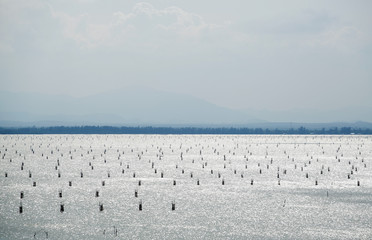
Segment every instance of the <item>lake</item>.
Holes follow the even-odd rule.
[[[254,135],[0,135],[0,239],[372,239],[372,136]]]

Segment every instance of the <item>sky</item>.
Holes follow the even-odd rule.
[[[208,0],[156,0],[144,2],[131,0],[126,1],[118,0],[0,0],[0,90],[4,91],[61,94],[76,96],[86,96],[131,86],[141,86],[193,96],[223,107],[235,109],[260,109],[280,111],[295,109],[314,109],[324,111],[345,108],[372,108],[372,1],[366,0],[355,1],[343,0],[261,1],[237,0],[222,1]]]

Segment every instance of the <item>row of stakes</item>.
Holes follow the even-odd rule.
[[[58,166],[60,166],[59,159],[57,159],[57,164],[55,167],[56,171],[57,169],[58,171],[58,177],[61,177],[60,171],[58,169]],[[93,171],[94,168],[90,161],[89,164],[89,165]],[[206,162],[202,164],[202,168],[204,168],[204,166],[207,166],[207,162]],[[22,162],[21,166],[21,170],[23,170],[24,164],[24,162]],[[339,159],[336,155],[336,160],[337,158],[339,163],[340,161],[340,157]],[[272,165],[273,161],[273,160],[272,157],[270,162]],[[224,161],[226,161],[226,155],[224,155]],[[154,162],[152,162],[152,168],[154,168]],[[224,168],[226,168],[226,163],[224,163]],[[81,170],[81,177],[83,177],[83,174]],[[366,168],[366,163],[364,163],[364,167]],[[311,164],[311,160],[307,163]],[[349,165],[351,165],[351,161],[349,161]],[[127,164],[127,168],[129,168],[129,164]],[[247,163],[245,166],[246,170],[247,168]],[[354,165],[352,165],[352,169],[354,169]],[[357,171],[357,167],[355,167],[355,171]],[[122,173],[124,173],[124,169],[122,169]],[[182,159],[182,152],[181,154],[181,161]],[[106,159],[104,159],[105,164],[106,163]],[[122,166],[122,162],[121,161],[120,166]],[[245,155],[246,160],[248,160],[248,159]],[[297,166],[298,165],[295,165],[295,170]],[[328,166],[328,171],[330,171],[329,167]],[[294,158],[292,158],[292,161],[294,161]],[[364,159],[362,159],[362,162],[364,162]],[[258,166],[260,166],[260,163],[258,163]],[[178,168],[178,165],[176,165],[176,168]],[[269,165],[267,165],[267,168],[269,168]],[[301,170],[303,170],[303,167],[301,167]],[[194,163],[194,160],[191,162]],[[109,173],[108,174],[109,176],[107,177],[110,177]],[[311,158],[312,159],[313,159],[312,155]],[[156,174],[156,170],[155,168],[155,172]],[[261,170],[260,168],[260,172],[261,174]],[[288,157],[289,159],[289,154]],[[266,155],[265,158],[267,157]],[[306,162],[305,165],[306,167]],[[236,169],[235,172],[236,174]],[[322,170],[321,173],[322,175]],[[324,169],[324,166],[323,167]]]
[[[59,160],[57,160],[57,163],[56,170],[58,170],[58,178],[62,177],[61,176],[61,172],[58,169],[59,164]],[[353,170],[357,171],[358,169],[356,166],[355,169],[353,164],[352,167],[351,173],[349,174],[348,175],[348,179],[350,179],[350,175],[351,174],[353,174]],[[82,169],[80,173],[81,178],[83,178],[84,174],[83,175]],[[323,174],[324,166],[323,164],[321,172],[319,173]],[[31,171],[29,171],[29,178],[33,177],[32,176]],[[93,166],[90,161],[89,165],[92,169],[93,171]],[[21,170],[23,170],[24,163],[22,161]],[[165,173],[161,172],[161,178],[163,178],[164,174]],[[202,168],[204,168],[204,166],[207,166],[207,163],[206,163],[202,165]],[[5,177],[8,177],[8,173],[6,171],[5,173]],[[260,174],[262,174],[262,170],[261,167],[259,171]],[[136,173],[134,171],[133,176],[134,177],[136,177]],[[152,168],[154,168],[154,162],[152,162]],[[110,179],[110,173],[108,170],[108,176]],[[236,168],[234,171],[235,175],[237,172]],[[269,165],[267,163],[267,169],[269,169]],[[297,169],[297,164],[295,164],[295,169]],[[157,173],[157,169],[155,167],[155,173]],[[182,169],[182,174],[184,174],[184,169]],[[124,169],[122,169],[122,173],[124,174]],[[271,158],[271,163],[272,165],[273,161]],[[224,164],[224,168],[226,168],[226,164]],[[247,163],[245,166],[246,170],[247,168]],[[301,171],[303,171],[303,167],[301,167]],[[329,173],[330,169],[328,166],[328,171]],[[211,174],[213,174],[213,170],[211,170]],[[284,174],[286,174],[286,170],[284,170]],[[308,178],[308,174],[306,174],[306,178]],[[351,164],[350,160],[349,162],[349,166]],[[366,164],[364,164],[365,169],[366,168]],[[241,174],[242,179],[243,178],[243,174]],[[311,161],[309,161],[309,164],[311,164]],[[127,165],[127,168],[129,168],[129,165]],[[176,168],[178,168],[178,165],[176,165]],[[191,178],[193,177],[191,172]],[[260,167],[260,164],[259,162],[258,165]],[[279,172],[279,168],[278,166],[278,170]]]
[[[177,210],[176,209],[175,201],[172,201],[171,206],[171,210],[173,211]],[[99,202],[99,211],[102,212],[104,210],[103,203]],[[22,202],[20,202],[19,211],[20,214],[22,214],[24,209],[23,208]],[[64,209],[64,205],[62,202],[60,205],[60,211],[62,214],[65,210]],[[143,204],[141,199],[139,202],[139,211],[142,211],[142,206]]]
[[[163,154],[163,153],[162,151],[160,157],[157,153],[157,157],[158,155],[160,159]],[[183,153],[181,153],[181,161],[183,158]],[[86,153],[89,154],[89,152],[92,152],[92,148],[91,150]],[[138,154],[139,159],[141,158],[140,154]],[[4,152],[3,158],[4,160],[5,154]],[[200,151],[200,156],[202,153],[200,149]],[[118,158],[119,160],[120,158],[120,153]],[[106,149],[104,153],[105,155],[106,153]],[[53,151],[51,151],[51,154],[53,154]],[[287,154],[285,150],[284,153],[285,154]],[[250,152],[250,155],[252,155],[252,152]],[[361,152],[359,152],[359,155],[361,155]],[[226,160],[225,156],[224,154],[224,159]],[[31,151],[35,154],[33,150]],[[235,152],[232,154],[235,155]],[[338,148],[337,153],[339,150]],[[7,150],[6,148],[5,152]],[[44,154],[41,155],[44,156]],[[63,156],[63,154],[60,155]],[[80,155],[83,156],[83,154]],[[343,156],[343,155],[344,154],[340,155]],[[132,151],[133,153],[133,148]],[[215,151],[216,153],[216,148]],[[71,155],[71,150],[70,153]],[[324,155],[324,150],[323,153]],[[72,160],[72,155],[71,158]],[[336,158],[337,160],[337,155]],[[160,149],[159,151],[161,151]],[[147,153],[147,150],[146,151]],[[17,151],[16,152],[17,154]],[[124,152],[123,153],[124,155]],[[142,153],[143,155],[143,152]],[[101,155],[102,157],[102,154]],[[288,157],[289,159],[289,156]],[[47,158],[48,160],[48,157]],[[94,160],[94,157],[93,158]],[[106,163],[106,160],[105,161]]]
[[[57,166],[56,164],[55,169],[58,170],[58,177],[60,178],[61,176],[61,174],[59,170],[58,169],[59,164],[60,166],[59,159],[58,158],[57,162]],[[90,161],[89,164],[89,165],[93,171],[94,168]],[[23,170],[24,164],[24,162],[22,162],[21,166],[21,170]],[[337,158],[339,163],[340,161],[340,157],[339,159],[336,155],[336,160]],[[206,163],[202,165],[202,168],[208,164]],[[154,162],[152,162],[152,168],[154,168]],[[81,177],[83,177],[83,173],[81,170]],[[224,154],[224,160],[226,160],[226,156]],[[110,173],[108,171],[108,177],[110,177]],[[323,168],[321,171],[321,174],[323,174]],[[29,171],[29,175],[31,179],[31,174]],[[5,174],[6,178],[8,175],[6,172]],[[224,164],[224,168],[226,168],[226,164]],[[303,167],[301,167],[301,171],[303,171]],[[122,169],[122,173],[124,173],[124,169]],[[260,168],[260,173],[261,175],[262,171]],[[161,177],[163,177],[163,173],[161,173]],[[273,161],[271,158],[271,165]],[[311,160],[310,159],[309,164],[311,164]],[[349,160],[349,165],[351,165],[351,163]],[[121,161],[120,166],[122,166],[122,162]],[[366,164],[364,164],[365,169],[366,168]],[[353,164],[352,169],[354,169],[354,165]],[[157,173],[157,171],[155,168],[155,173]],[[353,174],[353,172],[351,169],[351,174]],[[298,165],[295,165],[295,170],[297,166]],[[330,171],[329,167],[328,166],[328,171]],[[182,158],[182,152],[181,154],[181,160]],[[258,163],[258,166],[260,166],[260,163]],[[127,168],[129,168],[129,165],[127,165]],[[245,165],[245,168],[247,168],[247,165]],[[269,168],[269,165],[267,165],[267,168]],[[355,171],[357,171],[357,168],[355,168]],[[106,162],[106,159],[103,161]],[[362,158],[362,162],[364,162],[363,160]],[[235,173],[236,175],[236,171],[235,169]],[[135,174],[134,172],[134,176],[135,178]],[[348,178],[349,179],[350,179],[349,175]],[[181,172],[184,173],[184,171]],[[193,162],[194,164],[194,159]],[[294,160],[293,158],[292,160]],[[289,156],[288,157],[289,159]],[[311,158],[312,160],[312,157]],[[306,167],[306,164],[305,165]],[[177,166],[176,167],[177,169]]]
[[[19,213],[23,213],[23,210],[22,201],[19,208]],[[64,204],[61,203],[60,206],[60,212],[64,212]],[[173,212],[175,209],[175,201],[172,201],[172,206],[171,208]],[[142,211],[142,200],[140,200],[139,205],[139,211]],[[102,211],[103,211],[103,204],[101,203],[99,203],[99,210]],[[58,198],[62,198],[62,190],[59,190],[58,196],[60,197]],[[20,196],[21,199],[25,198],[24,197],[24,193],[25,192],[21,191]],[[96,190],[95,195],[95,197],[99,197],[99,192],[100,191]],[[135,192],[135,196],[137,199],[138,195],[138,191],[136,188]],[[226,180],[222,179],[222,185],[225,185],[225,181]],[[139,187],[142,183],[140,179],[138,182]],[[173,184],[175,187],[176,183],[176,180],[173,180]],[[197,183],[197,185],[200,185],[200,181],[198,178]],[[34,180],[33,185],[33,187],[36,187],[36,183]],[[69,181],[69,186],[72,186],[72,181]],[[105,181],[102,181],[102,186],[105,186]],[[252,178],[251,183],[252,186],[254,181],[254,180]],[[192,174],[191,172],[191,176],[192,178]],[[280,183],[279,184],[280,186]]]
[[[174,211],[176,210],[175,203],[174,199],[171,204],[171,210]],[[23,212],[23,207],[22,202],[20,202],[19,211],[20,214],[24,213]],[[99,211],[103,211],[104,210],[103,203],[99,202]],[[63,213],[64,211],[64,205],[62,202],[60,205],[60,212]],[[139,205],[139,211],[142,211],[142,200],[140,200]],[[58,194],[59,198],[62,198],[63,194],[62,195],[62,190],[60,189]],[[24,193],[22,190],[20,193],[20,199],[23,199],[24,197]],[[95,197],[99,197],[99,190],[96,190],[95,193]],[[137,199],[138,197],[138,190],[136,189],[134,194]],[[141,180],[139,180],[138,183],[139,186],[143,185],[142,184]],[[176,180],[173,180],[173,185],[176,185]],[[72,181],[69,181],[69,186],[72,186]],[[105,186],[105,181],[102,181],[102,186]],[[34,182],[33,186],[36,187],[36,182]],[[198,181],[198,186],[199,184],[199,179]]]
[[[353,174],[353,170],[352,169],[351,171],[348,175],[347,173],[347,178],[350,179]],[[278,180],[280,178],[279,171],[279,166],[278,168],[277,176]],[[80,176],[82,179],[84,175],[82,171],[80,172]],[[29,173],[29,178],[32,178],[32,174],[30,170]],[[58,178],[62,177],[61,176],[61,174],[59,170],[58,172]],[[361,181],[357,180],[357,186],[360,186],[360,182]],[[33,181],[33,187],[36,187],[36,183],[37,182]],[[107,175],[109,179],[111,177],[110,173],[109,171]],[[164,176],[164,174],[162,171],[161,173],[161,178],[165,177]],[[134,179],[136,177],[136,173],[134,171],[133,175]],[[307,172],[305,176],[307,178],[309,178],[309,174]],[[8,173],[6,171],[5,173],[5,177],[8,177]],[[219,172],[218,174],[218,178],[221,178],[221,174]],[[69,181],[69,186],[72,186],[72,181]],[[197,185],[200,185],[200,182],[198,178],[197,183]],[[357,167],[354,169],[354,165],[352,168],[353,169],[357,172]],[[193,178],[193,174],[191,171],[190,176],[192,178]],[[102,183],[103,187],[105,185],[105,181],[103,181]],[[259,173],[262,174],[262,170],[260,168]],[[283,170],[283,173],[286,174],[286,170],[287,169]],[[319,172],[322,174],[323,174],[323,169]],[[224,178],[222,181],[222,185],[224,185]],[[253,178],[251,181],[251,185],[253,185]],[[242,179],[244,176],[242,172],[241,177]],[[157,173],[157,169],[154,169],[155,173]],[[184,174],[184,169],[182,169],[182,174]],[[212,169],[211,172],[212,175],[214,173]],[[235,169],[234,171],[235,175],[237,172]],[[303,171],[303,167],[301,167],[301,171]],[[328,166],[328,171],[329,173],[330,169]],[[295,165],[295,170],[297,167],[297,165]],[[124,169],[123,168],[122,173],[124,173]],[[269,168],[269,165],[267,165],[267,168]],[[317,181],[316,179],[316,184],[314,185],[317,185]]]
[[[57,161],[57,166],[55,167],[57,171],[59,164],[59,158]],[[90,161],[89,163],[89,167],[90,165],[93,171],[94,168]],[[21,170],[23,170],[24,163],[22,161]],[[336,160],[337,158],[339,163],[340,161],[340,157],[339,159],[336,155]],[[60,177],[60,173],[58,170],[58,177]],[[183,159],[182,152],[181,154],[181,160]],[[224,155],[224,160],[226,160],[226,155]],[[154,162],[152,162],[152,167],[154,167]],[[224,164],[224,168],[226,168],[226,164]],[[366,167],[366,164],[364,164],[364,167]],[[312,161],[309,161],[309,165],[311,162]],[[106,164],[106,159],[104,161]],[[202,167],[204,168],[204,163]],[[122,170],[123,172],[124,174],[124,169]],[[283,152],[286,154],[286,151]],[[350,162],[349,160],[349,164],[351,164]],[[127,167],[128,168],[129,168],[128,164]],[[156,170],[155,168],[155,172],[156,174]],[[261,170],[260,168],[260,172],[261,174]],[[138,155],[139,157],[141,156],[139,155]],[[247,157],[245,156],[244,156],[245,158]],[[120,158],[119,156],[118,160]],[[200,153],[201,155],[201,150]],[[288,157],[289,159],[289,154]],[[266,155],[265,158],[267,157]],[[312,156],[311,159],[313,158]],[[194,164],[194,159],[193,162]],[[271,162],[272,164],[272,159]],[[246,167],[247,169],[247,164]],[[81,174],[82,176],[82,171]],[[133,153],[133,150],[132,151]],[[52,152],[53,154],[53,151]],[[89,151],[88,152],[89,154]],[[252,156],[252,153],[251,154]],[[10,160],[11,162],[11,159]],[[362,161],[363,163],[363,160]],[[122,163],[121,164],[122,166]]]

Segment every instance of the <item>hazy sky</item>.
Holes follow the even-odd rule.
[[[286,110],[294,108],[335,109],[345,107],[372,107],[372,0],[360,1],[341,0],[327,1],[321,0],[265,1],[231,0],[227,1],[205,0],[155,0],[146,2],[115,0],[0,0],[0,90],[41,92],[53,94],[88,95],[134,85],[138,85],[195,96],[225,107]]]

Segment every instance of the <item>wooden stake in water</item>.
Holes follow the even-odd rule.
[[[172,211],[175,211],[176,207],[175,209],[175,201],[173,199],[172,204]]]
[[[21,214],[23,213],[23,209],[22,202],[20,202],[19,211],[20,215]]]
[[[103,203],[99,203],[99,210],[102,212],[104,210],[103,205]]]

